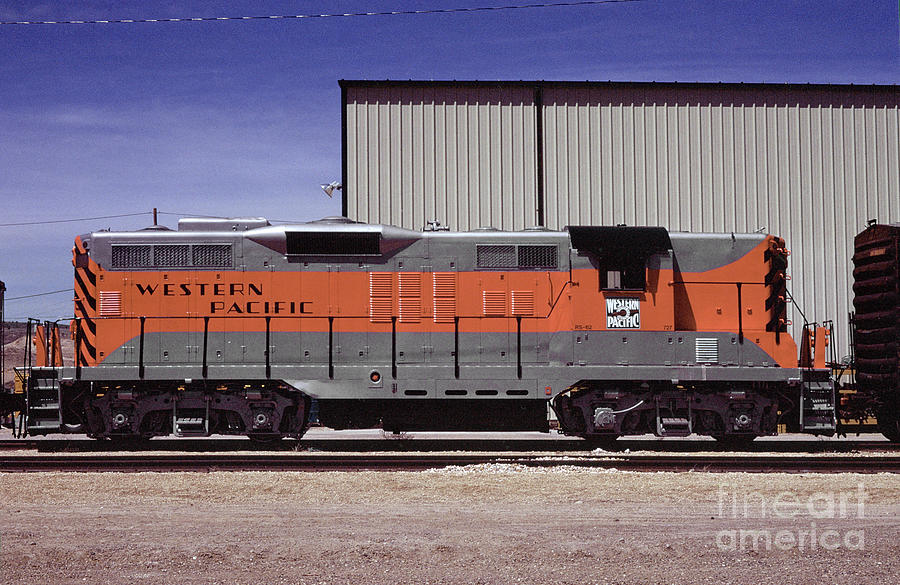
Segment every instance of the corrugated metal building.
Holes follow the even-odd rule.
[[[560,230],[567,225],[660,225],[672,230],[724,232],[764,231],[785,237],[792,252],[792,293],[809,320],[835,319],[839,332],[839,348],[846,352],[846,317],[849,311],[852,238],[873,217],[884,223],[900,221],[900,86],[579,82],[505,82],[343,81],[343,214],[360,221],[393,224],[417,230],[434,219],[456,231],[488,226],[509,230],[541,225]],[[794,310],[790,316],[799,323],[803,318]]]

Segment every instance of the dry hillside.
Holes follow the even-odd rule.
[[[24,363],[26,342],[26,324],[17,322],[2,323],[3,375],[2,379],[5,389],[13,385],[13,368],[22,367]],[[72,363],[74,356],[74,343],[70,338],[68,326],[60,325],[60,332],[63,350],[64,362],[67,366]],[[30,345],[33,353],[33,344]]]

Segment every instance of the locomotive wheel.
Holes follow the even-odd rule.
[[[900,419],[895,409],[890,409],[886,407],[882,407],[877,415],[878,430],[890,441],[896,443],[900,443]]]

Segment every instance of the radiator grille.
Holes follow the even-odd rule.
[[[401,297],[399,300],[399,321],[402,323],[418,323],[421,319],[422,307],[421,298],[413,298]]]
[[[554,269],[558,267],[557,247],[553,245],[478,245],[476,249],[476,264],[478,268],[487,269],[507,268],[514,269],[532,269],[541,268]]]
[[[512,315],[530,316],[534,316],[534,291],[529,290],[525,291],[511,291],[512,309]]]
[[[370,308],[369,313],[371,322],[375,323],[384,322],[391,322],[393,311],[392,307],[393,303],[393,274],[388,272],[369,273],[370,301]]]
[[[422,273],[401,273],[398,275],[399,285],[399,321],[405,323],[416,323],[421,320],[422,308],[421,298],[422,292],[421,284],[422,278]]]
[[[456,277],[455,273],[434,273],[433,278],[433,291],[434,313],[433,319],[435,323],[454,323],[456,315]]]
[[[99,291],[99,317],[116,317],[121,316],[121,291]]]
[[[154,265],[157,267],[172,267],[181,268],[190,266],[190,250],[188,245],[155,245],[153,250],[154,254]]]
[[[487,316],[506,316],[506,295],[504,291],[483,291],[483,313]]]
[[[695,341],[695,345],[696,363],[718,363],[718,340],[715,338],[697,338]]]
[[[401,273],[398,275],[399,285],[399,293],[400,297],[421,297],[421,273]]]
[[[516,247],[511,245],[479,245],[477,248],[477,268],[511,268],[516,266]]]
[[[153,266],[152,255],[152,247],[149,245],[112,245],[112,264],[113,268],[149,268]]]
[[[558,263],[557,258],[557,247],[550,245],[520,245],[518,248],[518,268],[550,268],[555,269]]]
[[[231,267],[233,263],[232,256],[232,249],[230,245],[203,244],[203,245],[193,245],[193,266],[198,267]]]
[[[136,244],[137,245],[112,245],[112,269],[165,268],[229,268],[233,265],[231,245],[226,244],[164,245],[158,245]]]

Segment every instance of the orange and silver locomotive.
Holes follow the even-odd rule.
[[[261,439],[303,435],[313,400],[321,423],[334,428],[382,427],[386,430],[549,430],[549,403],[564,433],[595,439],[645,433],[676,437],[696,432],[724,439],[747,439],[775,433],[779,423],[790,429],[829,434],[835,431],[834,386],[824,362],[825,332],[804,334],[801,366],[796,342],[787,334],[785,274],[788,253],[781,238],[759,234],[702,234],[667,232],[664,228],[572,226],[563,231],[414,231],[331,218],[303,224],[273,226],[263,219],[182,219],[177,231],[159,227],[133,232],[94,232],[75,240],[75,364],[33,369],[29,384],[28,426],[30,434],[67,431],[102,437],[239,434]]]

